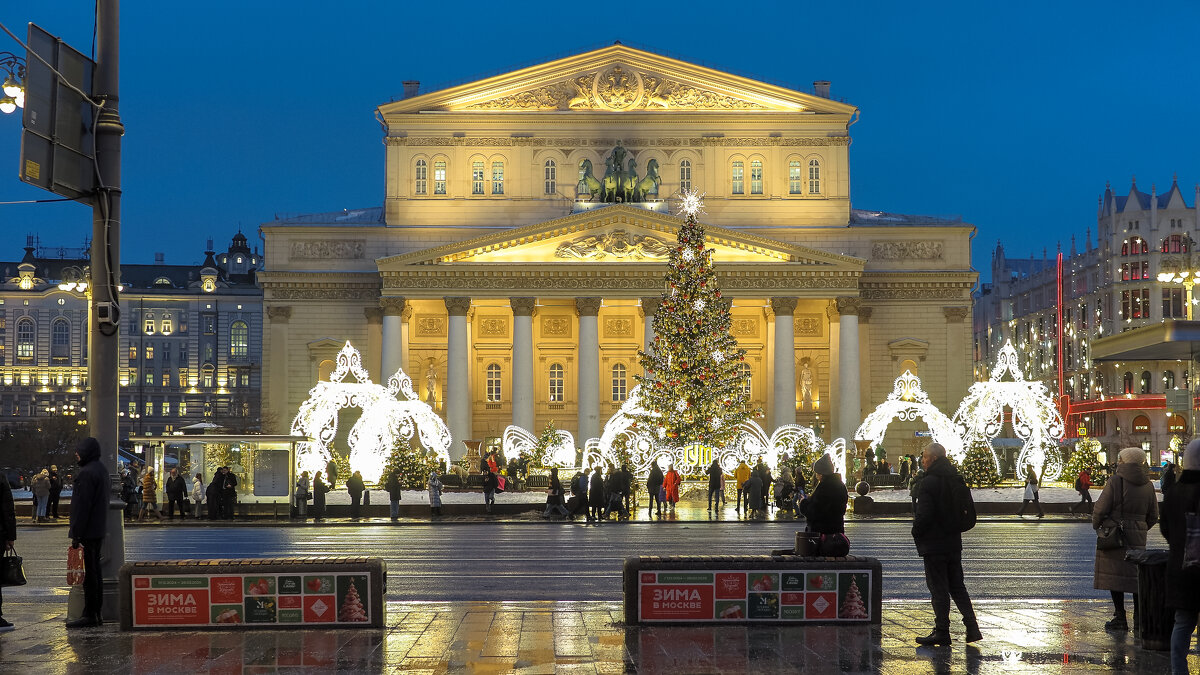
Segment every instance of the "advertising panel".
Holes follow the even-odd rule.
[[[639,573],[639,621],[650,622],[858,622],[871,621],[871,584],[877,583],[871,570],[842,570],[685,571],[643,571]]]

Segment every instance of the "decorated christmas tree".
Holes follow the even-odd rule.
[[[339,620],[343,622],[366,622],[368,618],[354,583],[351,580],[346,594],[343,599],[339,613]]]
[[[1062,476],[1073,485],[1081,470],[1087,469],[1091,477],[1091,482],[1094,487],[1103,487],[1108,479],[1100,461],[1096,457],[1101,448],[1100,443],[1092,438],[1082,438],[1077,442],[1076,446],[1064,468]]]
[[[398,474],[401,486],[406,489],[424,489],[431,471],[437,469],[436,463],[432,462],[422,448],[410,446],[406,443],[400,443],[394,447],[385,465],[381,478],[381,485],[386,486],[392,474]]]
[[[983,439],[971,440],[961,468],[961,473],[968,486],[975,487],[992,487],[999,483],[1001,478],[997,469],[995,457],[989,443]]]
[[[539,437],[532,451],[530,460],[533,466],[544,466],[547,460],[552,456],[554,448],[558,445],[562,437],[561,433],[556,428],[552,420],[546,426]]]
[[[757,415],[758,411],[751,408],[739,368],[745,355],[730,332],[731,320],[729,306],[722,298],[712,263],[712,249],[706,249],[703,226],[695,218],[703,206],[697,192],[684,192],[680,212],[686,219],[679,231],[677,244],[671,252],[665,281],[667,286],[653,320],[654,341],[652,353],[640,352],[643,374],[635,376],[641,387],[644,413],[632,415],[636,425],[653,430],[663,444],[686,445],[697,443],[714,448],[724,447],[735,438],[740,423]]]
[[[839,612],[839,618],[848,619],[868,619],[869,615],[867,611],[856,582],[857,576],[851,576],[851,580]]]

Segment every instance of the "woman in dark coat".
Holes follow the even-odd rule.
[[[1187,658],[1193,633],[1200,615],[1200,576],[1193,572],[1185,572],[1182,567],[1184,548],[1187,536],[1186,529],[1186,514],[1195,510],[1200,494],[1200,439],[1193,439],[1186,448],[1182,460],[1182,471],[1171,488],[1164,496],[1159,526],[1169,545],[1169,554],[1166,571],[1166,606],[1175,610],[1175,622],[1171,642],[1172,673],[1188,673]]]
[[[1093,530],[1113,521],[1119,521],[1123,527],[1125,547],[1095,551],[1094,588],[1110,591],[1114,605],[1114,618],[1104,625],[1107,630],[1127,631],[1128,627],[1124,603],[1124,593],[1133,593],[1135,615],[1138,608],[1137,585],[1137,570],[1135,564],[1124,560],[1128,549],[1145,549],[1147,542],[1147,532],[1158,520],[1157,495],[1149,479],[1145,451],[1140,448],[1132,447],[1120,450],[1117,467],[1095,503],[1092,519]]]
[[[597,466],[590,480],[589,489],[589,510],[588,520],[599,520],[601,515],[602,510],[606,503],[606,498],[603,473],[600,466]]]
[[[219,508],[222,501],[222,493],[224,477],[221,471],[221,466],[214,472],[212,480],[208,486],[205,494],[208,507],[208,518],[215,521],[219,516]]]
[[[819,480],[811,496],[801,501],[800,508],[807,521],[807,530],[814,533],[827,534],[844,533],[844,517],[848,500],[848,491],[840,476],[836,473],[830,455],[824,455],[814,464],[813,471],[819,476]]]
[[[346,482],[346,488],[351,499],[351,505],[350,514],[352,518],[357,519],[361,516],[361,505],[362,495],[365,488],[360,471],[355,471]]]
[[[562,485],[558,475],[558,467],[552,467],[549,479],[549,486],[547,492],[546,509],[542,517],[549,517],[556,513],[560,513],[565,517],[570,515],[564,505],[564,493]]]
[[[656,460],[653,461],[647,481],[647,487],[650,497],[648,511],[648,515],[652,515],[655,511],[655,506],[657,503],[657,512],[660,517],[662,514],[662,501],[659,497],[660,491],[663,485],[664,475]]]
[[[314,522],[322,522],[324,518],[326,505],[326,493],[332,488],[323,481],[322,472],[318,471],[314,476],[313,495],[313,509]]]

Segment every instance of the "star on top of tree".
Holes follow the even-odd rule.
[[[702,197],[707,193],[701,193],[696,190],[689,189],[681,192],[681,198],[677,213],[683,216],[690,216],[694,217],[700,213],[704,213]]]

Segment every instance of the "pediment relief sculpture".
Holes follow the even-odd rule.
[[[559,258],[585,260],[602,260],[610,257],[620,260],[666,260],[669,256],[671,246],[663,240],[650,236],[629,234],[623,229],[616,229],[606,233],[588,234],[560,244],[555,251],[555,256]]]
[[[768,110],[767,106],[676,81],[660,75],[636,70],[620,65],[614,65],[604,70],[468,106],[466,110],[598,110],[617,111],[666,109],[685,110]]]

